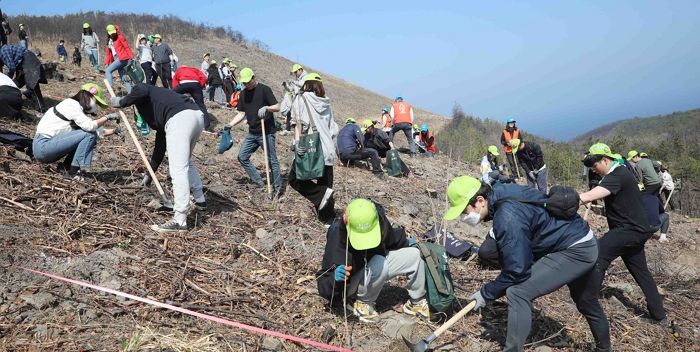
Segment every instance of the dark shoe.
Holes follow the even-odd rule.
[[[205,211],[207,209],[207,205],[206,201],[202,201],[204,202],[196,202],[194,203],[197,210],[201,211]]]
[[[188,230],[186,225],[181,225],[174,220],[170,220],[170,221],[160,225],[151,225],[150,228],[155,231],[158,232],[164,233],[169,232],[179,232]]]

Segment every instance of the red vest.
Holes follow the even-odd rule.
[[[404,123],[408,123],[412,124],[411,114],[411,110],[412,106],[410,104],[402,102],[396,102],[392,104],[394,115],[394,119],[393,124]]]

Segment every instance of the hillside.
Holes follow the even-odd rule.
[[[40,48],[46,59],[55,59],[55,47],[59,39],[66,39],[66,46],[72,54],[72,47],[79,44],[82,23],[88,21],[101,38],[105,37],[104,28],[111,23],[119,24],[131,44],[139,33],[160,33],[178,57],[180,65],[199,67],[203,53],[210,52],[212,58],[220,62],[223,57],[230,57],[239,68],[250,67],[254,70],[258,79],[272,88],[276,96],[281,99],[283,89],[281,83],[291,78],[289,70],[294,62],[264,50],[266,45],[254,39],[246,39],[246,36],[254,36],[255,32],[243,34],[230,28],[213,28],[184,21],[172,15],[164,18],[151,15],[133,14],[118,14],[98,12],[83,13],[59,16],[10,16],[11,23],[25,23],[31,30],[33,41],[31,45]],[[327,94],[331,97],[336,120],[340,122],[349,117],[360,119],[368,118],[377,119],[381,116],[381,109],[391,104],[393,98],[385,97],[311,67],[305,66],[306,72],[319,72],[323,78]],[[445,123],[445,117],[416,108],[415,112],[418,123],[429,122],[436,131]],[[411,97],[404,97],[410,103]]]

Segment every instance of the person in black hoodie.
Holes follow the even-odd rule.
[[[167,150],[169,171],[173,183],[174,205],[174,216],[172,220],[163,224],[150,226],[154,231],[163,232],[174,232],[187,230],[187,212],[189,205],[191,187],[195,202],[195,206],[200,209],[206,208],[206,203],[202,188],[202,182],[197,169],[191,159],[192,152],[204,127],[204,117],[200,108],[187,97],[169,89],[138,83],[127,96],[121,98],[114,96],[109,101],[114,108],[121,108],[134,105],[143,119],[156,134],[155,146],[150,163],[154,171],[159,167]],[[150,184],[150,176],[145,176],[144,184]]]
[[[543,202],[547,199],[546,195],[529,187],[497,182],[492,186],[469,176],[462,176],[451,180],[447,190],[450,207],[442,219],[451,220],[459,218],[469,225],[474,226],[483,221],[493,219],[493,237],[497,245],[499,263],[502,270],[496,279],[486,284],[469,298],[477,302],[475,308],[479,309],[489,302],[507,295],[508,307],[507,336],[503,351],[522,351],[532,325],[532,302],[537,298],[555,291],[565,285],[569,287],[570,294],[578,309],[587,318],[598,344],[600,339],[593,327],[601,317],[589,314],[581,308],[586,304],[581,294],[598,256],[598,247],[595,236],[586,222],[578,215],[570,219],[555,218],[543,206],[522,202],[527,201]],[[597,303],[597,296],[592,298]]]
[[[374,307],[377,298],[383,286],[388,280],[401,275],[407,275],[407,286],[410,299],[403,305],[403,312],[410,315],[420,315],[429,319],[430,314],[426,298],[426,283],[424,263],[417,248],[410,246],[415,243],[415,239],[407,237],[403,228],[393,227],[387,218],[382,206],[369,200],[359,198],[351,201],[345,210],[342,217],[337,218],[329,228],[327,234],[327,240],[321,268],[317,274],[318,293],[333,304],[341,303],[343,299],[344,284],[347,280],[347,300],[354,300],[353,313],[363,322],[373,323],[378,321],[379,316]]]
[[[521,139],[516,153],[518,162],[523,169],[525,169],[528,186],[539,190],[546,193],[547,191],[547,168],[543,158],[543,154],[541,148],[537,143],[530,141],[526,142]]]
[[[209,86],[209,97],[210,101],[215,101],[215,94],[217,98],[223,95],[222,87],[223,85],[223,81],[216,61],[212,60],[208,69],[208,80],[207,82]],[[220,100],[216,102],[222,103]]]

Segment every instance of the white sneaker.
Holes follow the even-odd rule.
[[[659,242],[666,242],[668,241],[667,236],[667,235],[663,233],[661,234],[660,235]]]
[[[328,187],[320,203],[319,207],[319,211],[325,208],[328,204],[328,202],[331,198],[334,192],[334,190]]]

